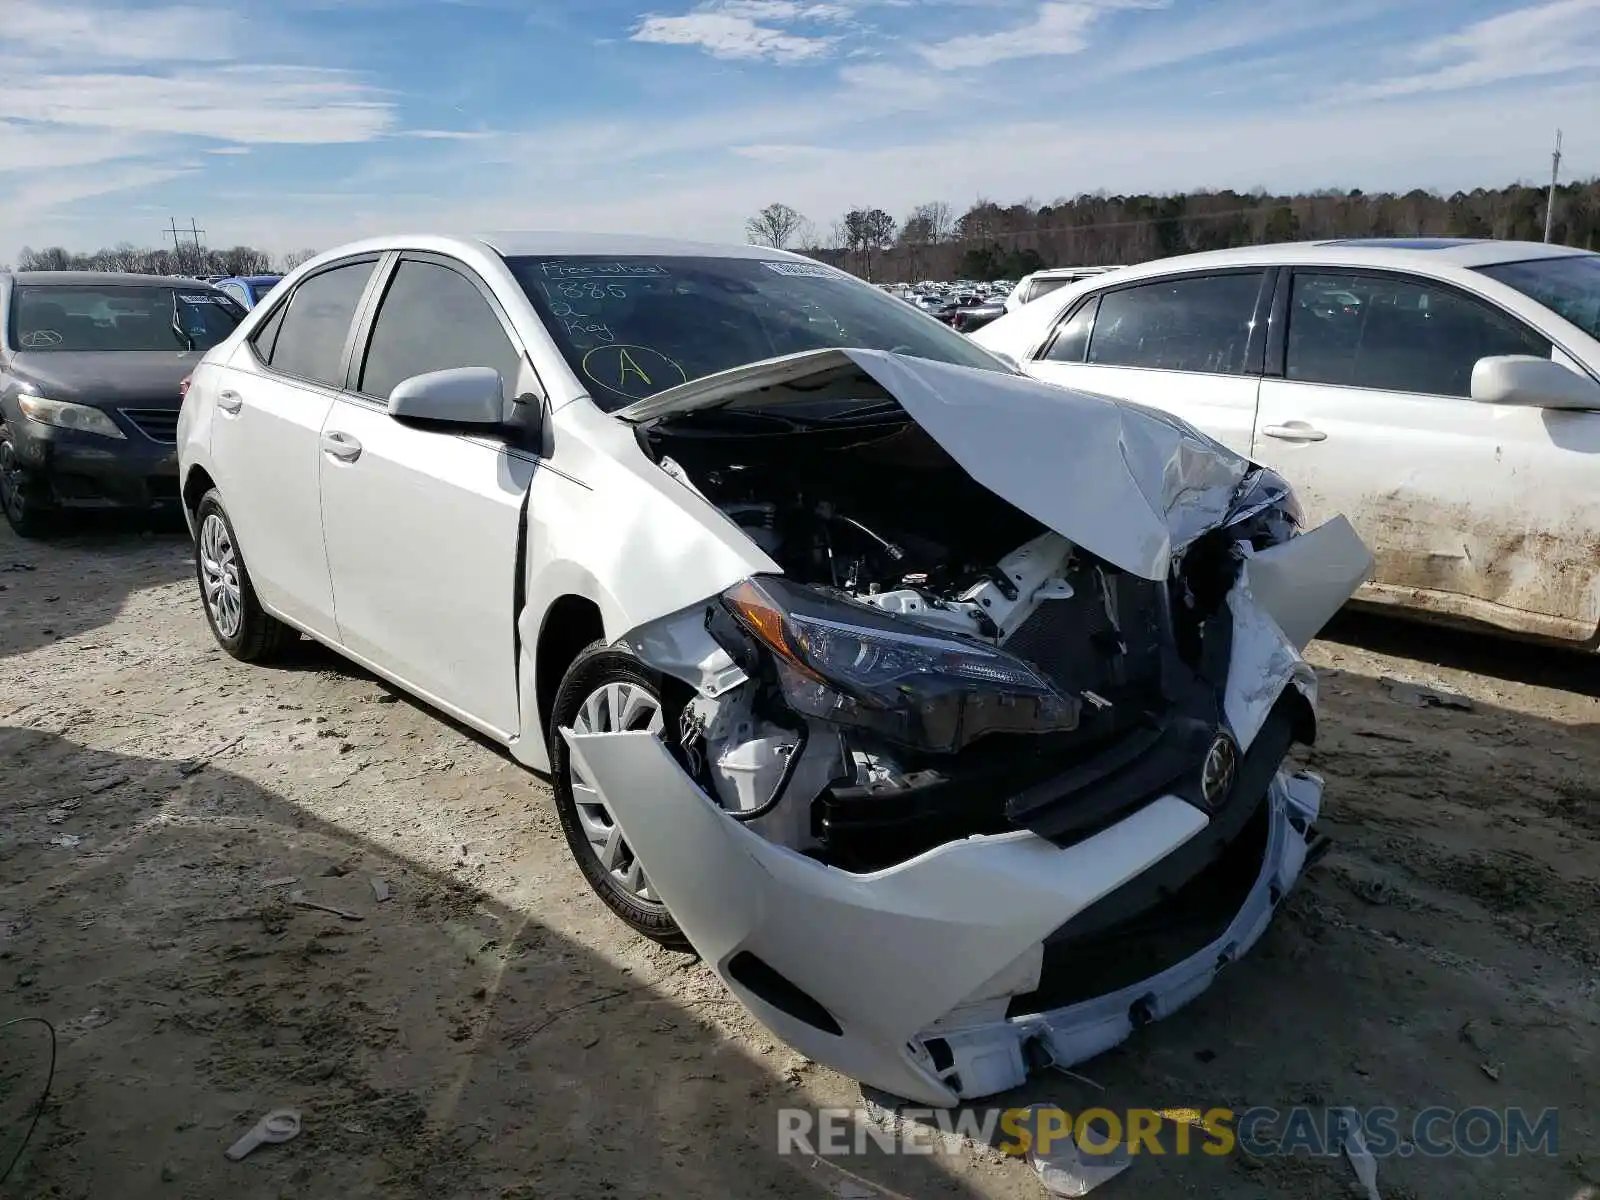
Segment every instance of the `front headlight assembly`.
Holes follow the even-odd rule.
[[[1305,522],[1304,510],[1291,485],[1277,471],[1259,466],[1244,478],[1237,492],[1231,509],[1223,524],[1238,540],[1248,540],[1259,550],[1284,542],[1303,531]]]
[[[26,418],[45,425],[112,438],[125,439],[125,434],[104,411],[90,406],[46,398],[30,394],[20,394],[18,398],[19,407]]]
[[[1037,733],[1076,729],[1082,706],[1022,660],[980,643],[918,627],[842,597],[832,598],[778,577],[763,576],[742,581],[722,595],[722,604],[745,633],[770,652],[785,701],[795,712],[817,719],[871,731],[891,742],[932,752],[955,752],[981,735],[998,732]]]

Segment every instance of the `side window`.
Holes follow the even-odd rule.
[[[250,300],[242,285],[230,282],[218,285],[223,292],[246,308],[250,307]]]
[[[1263,276],[1262,271],[1169,279],[1103,293],[1088,350],[1088,362],[1094,364],[1216,374],[1237,374],[1243,371],[1255,308]]]
[[[1074,279],[1057,278],[1036,280],[1033,284],[1028,298],[1029,302],[1039,299],[1045,295],[1063,288],[1078,281]]]
[[[1098,296],[1082,306],[1064,323],[1043,356],[1044,360],[1065,363],[1084,363],[1085,357],[1099,302]]]
[[[426,261],[403,260],[383,297],[369,342],[358,388],[363,394],[385,398],[399,382],[418,374],[466,366],[494,367],[500,374],[509,400],[517,387],[521,358],[490,305],[472,282],[454,270]]]
[[[1426,279],[1353,274],[1296,272],[1292,281],[1284,376],[1291,380],[1442,396],[1469,397],[1472,370],[1479,358],[1513,354],[1549,357],[1552,344],[1509,316],[1484,303]]]
[[[270,365],[274,348],[288,305],[283,303],[275,309],[260,326],[251,339],[258,357],[265,363]]]
[[[342,353],[355,312],[375,265],[370,261],[340,266],[313,276],[300,284],[290,298],[269,361],[273,370],[334,387],[343,387]]]

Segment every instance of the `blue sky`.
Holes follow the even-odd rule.
[[[739,240],[745,217],[774,199],[792,204],[824,229],[847,207],[878,204],[899,216],[921,200],[946,199],[959,212],[980,195],[1005,202],[1110,190],[1470,187],[1546,177],[1555,126],[1566,127],[1566,175],[1600,174],[1600,0],[1057,0],[206,0],[2,0],[0,45],[0,263],[23,245],[157,244],[169,216],[198,219],[211,245],[255,244],[278,252],[404,229],[600,228]]]

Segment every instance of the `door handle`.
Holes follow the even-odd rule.
[[[217,407],[223,412],[230,415],[237,415],[242,410],[243,400],[239,393],[229,388],[218,392],[216,403]]]
[[[347,434],[336,431],[322,433],[321,445],[324,452],[336,459],[346,462],[353,462],[362,454],[362,446],[356,439]]]
[[[1277,439],[1293,442],[1320,442],[1326,440],[1327,434],[1303,422],[1292,421],[1281,425],[1270,425],[1263,428],[1263,435]]]

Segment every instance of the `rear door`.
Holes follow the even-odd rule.
[[[374,273],[376,255],[335,263],[303,279],[219,374],[212,427],[212,458],[218,486],[258,594],[269,608],[326,640],[336,640],[332,590],[324,548],[319,493],[319,448],[322,426],[345,379],[355,318]]]
[[[320,464],[322,514],[340,640],[347,650],[466,722],[506,741],[519,729],[514,624],[524,500],[538,459],[511,433],[468,433],[403,422],[387,415],[387,397],[397,383],[416,375],[461,366],[492,366],[502,375],[509,414],[515,397],[537,389],[515,334],[489,288],[464,265],[439,256],[402,255],[387,274],[363,348],[350,363],[350,389],[334,401],[324,423]]]
[[[1274,313],[1274,334],[1261,391],[1254,455],[1293,482],[1315,523],[1342,511],[1374,553],[1377,573],[1362,597],[1546,636],[1587,639],[1600,623],[1600,592],[1594,530],[1600,529],[1600,414],[1484,404],[1470,400],[1471,371],[1479,358],[1512,353],[1551,357],[1552,342],[1515,315],[1446,282],[1399,272],[1299,268],[1285,274]]]
[[[1166,277],[1097,290],[1075,302],[1024,368],[1029,374],[1052,383],[1129,400],[1175,414],[1241,454],[1249,454],[1254,430],[1260,356],[1265,345],[1265,315],[1269,307],[1271,270],[1253,268]]]

